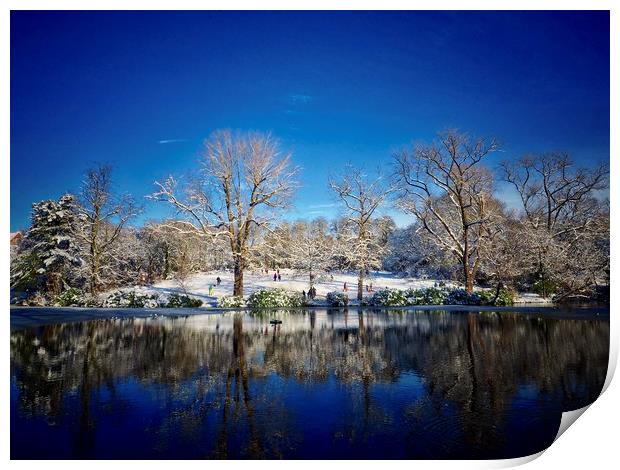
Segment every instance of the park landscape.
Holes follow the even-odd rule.
[[[523,120],[510,121],[503,135],[491,121],[477,130],[463,114],[459,128],[448,117],[419,133],[413,125],[393,139],[390,129],[366,126],[337,138],[330,152],[315,143],[314,129],[322,129],[326,143],[334,136],[320,120],[328,112],[342,118],[340,104],[314,110],[316,93],[287,92],[283,115],[296,124],[284,126],[260,106],[257,119],[205,118],[210,125],[195,129],[195,119],[181,119],[196,138],[159,138],[157,157],[87,159],[77,154],[65,157],[76,167],[57,173],[55,185],[25,168],[22,108],[14,108],[11,197],[19,211],[12,211],[10,268],[11,330],[11,457],[15,459],[275,459],[362,459],[513,458],[539,453],[554,442],[562,413],[593,403],[605,384],[609,350],[610,233],[608,123],[582,116],[584,129],[570,137],[562,130],[576,124],[550,105],[544,111],[522,97],[532,110],[551,112],[559,124],[543,132],[532,124],[527,138],[517,131]],[[36,23],[53,38],[47,53],[71,38],[58,28],[63,24],[98,25],[110,34],[109,61],[125,66],[125,39],[134,33],[122,20],[158,31],[163,19],[207,38],[229,21],[260,18],[272,25],[284,25],[278,15],[262,13],[102,13],[18,12],[12,15],[12,49],[42,48],[42,37],[24,35]],[[344,40],[328,26],[332,20],[351,32],[377,19],[369,34],[384,46],[395,38],[378,32],[418,23],[423,41],[407,28],[400,32],[424,50],[444,50],[428,25],[449,23],[444,37],[462,34],[465,15],[428,14],[334,13],[333,17],[307,13],[287,13],[291,27],[308,17],[335,42]],[[544,23],[601,29],[605,14],[529,12]],[[44,101],[22,94],[32,64],[16,60],[12,88],[30,114]],[[154,36],[150,39],[174,50],[178,68],[188,67],[185,40]],[[238,65],[217,55],[230,46],[205,40],[207,60],[235,70]],[[257,43],[256,50],[297,59],[270,28],[271,49]],[[99,45],[86,42],[65,60],[79,68]],[[586,107],[575,87],[591,87],[568,77],[565,99]],[[600,107],[609,106],[609,81],[602,82],[590,98]],[[97,104],[120,123],[136,104],[126,95],[124,111]],[[105,76],[110,70],[89,65],[71,93],[90,83],[92,69]],[[523,16],[495,13],[502,24],[519,30]],[[44,61],[52,81],[66,74],[63,63]],[[566,139],[568,145],[549,148],[546,132]],[[162,67],[161,74],[179,86],[179,99],[186,83]],[[317,37],[305,53],[319,66],[313,47],[324,47]],[[113,129],[134,145],[130,131],[115,122]],[[135,110],[155,127],[162,124],[139,107]],[[241,91],[247,82],[212,84]],[[532,40],[546,58],[554,47]],[[239,62],[259,57],[234,50]],[[207,94],[201,98],[216,107],[221,99]],[[53,87],[36,91],[49,99],[55,96]],[[438,109],[445,105],[443,91],[434,98]],[[344,45],[338,56],[345,61],[351,53]],[[368,108],[368,122],[383,122]],[[72,133],[59,148],[73,148]],[[383,90],[388,102],[401,94]],[[592,64],[604,72],[609,60]],[[36,141],[54,155],[58,148]],[[511,84],[517,94],[523,85],[518,80]],[[343,82],[350,72],[336,68]],[[125,82],[115,84],[121,97]]]
[[[535,294],[540,301],[601,300],[609,293],[609,210],[599,194],[608,189],[606,164],[590,168],[577,168],[566,154],[528,155],[514,162],[503,161],[495,174],[485,163],[485,158],[500,148],[496,138],[474,138],[456,131],[443,131],[434,143],[401,151],[374,173],[348,164],[325,183],[342,209],[338,218],[289,221],[281,220],[296,188],[295,175],[301,170],[271,135],[217,130],[207,141],[192,180],[182,184],[173,176],[155,184],[156,191],[146,197],[154,203],[170,205],[178,218],[146,223],[142,228],[130,225],[141,209],[130,195],[112,193],[112,168],[103,164],[88,171],[78,192],[33,204],[32,224],[14,251],[11,280],[16,302],[29,305],[94,306],[115,305],[106,299],[154,295],[142,289],[127,289],[139,284],[177,287],[176,294],[191,304],[191,283],[210,271],[226,268],[233,275],[211,272],[211,282],[193,293],[203,296],[218,287],[218,296],[207,295],[220,306],[243,306],[246,272],[253,272],[253,291],[261,271],[268,283],[263,285],[298,297],[299,305],[313,303],[308,294],[318,284],[327,304],[348,303],[350,290],[361,305],[365,300],[379,306],[404,306],[403,301],[380,293],[395,285],[438,287],[451,298],[430,304],[512,305],[519,292]],[[519,211],[509,211],[493,192],[495,177],[513,186],[523,204]],[[400,230],[380,209],[389,203],[416,217],[415,223]],[[288,307],[285,297],[264,307]],[[355,276],[340,277],[338,273],[351,273]],[[388,276],[376,273],[390,269]]]

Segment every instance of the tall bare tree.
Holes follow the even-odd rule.
[[[252,133],[233,133],[227,130],[215,131],[206,141],[196,178],[183,187],[171,176],[163,183],[155,182],[159,189],[152,197],[170,203],[184,218],[181,224],[174,224],[177,230],[209,237],[224,237],[228,240],[233,260],[234,276],[233,295],[243,295],[243,277],[252,249],[250,242],[253,229],[257,227],[268,227],[274,218],[276,210],[287,207],[296,185],[295,176],[299,170],[291,164],[291,154],[281,152],[278,142],[270,134]]]
[[[383,234],[380,230],[380,226],[373,217],[389,195],[395,191],[396,187],[388,183],[381,175],[371,178],[358,168],[348,165],[341,176],[330,178],[329,185],[332,190],[345,209],[345,223],[338,241],[338,246],[342,254],[351,266],[358,271],[358,283],[357,296],[358,300],[362,300],[363,296],[364,281],[367,271],[379,266],[383,252],[380,242]]]
[[[80,235],[86,247],[85,257],[87,261],[89,290],[94,294],[98,292],[101,286],[102,274],[106,267],[107,258],[111,253],[126,224],[140,212],[131,196],[115,194],[112,181],[112,166],[100,164],[88,170],[82,185],[77,209],[83,223]]]
[[[596,284],[596,278],[609,266],[609,222],[608,211],[597,195],[608,187],[608,167],[604,163],[591,168],[577,168],[568,155],[561,153],[525,156],[517,161],[502,163],[502,178],[515,188],[520,198],[523,213],[521,228],[521,238],[527,238],[530,249],[524,254],[530,262],[530,268],[536,271],[545,285],[547,281],[564,284],[567,296],[591,284]]]
[[[437,246],[453,254],[461,265],[466,290],[472,293],[475,276],[480,263],[480,255],[485,243],[493,234],[494,204],[492,199],[493,181],[491,173],[479,163],[492,152],[498,150],[498,144],[495,139],[473,138],[452,129],[439,134],[439,139],[430,145],[419,146],[411,151],[403,151],[395,155],[396,174],[401,190],[399,205],[405,211],[416,216],[426,233]]]

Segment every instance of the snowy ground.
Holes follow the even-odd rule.
[[[233,273],[228,271],[214,271],[193,274],[185,283],[186,294],[203,300],[205,307],[216,306],[218,297],[232,294],[233,288]],[[282,288],[293,291],[300,292],[308,290],[308,276],[296,273],[286,269],[280,271],[281,281],[273,281],[273,269],[267,274],[257,271],[247,271],[244,276],[244,294],[248,295],[257,290],[271,288]],[[405,278],[387,272],[372,272],[365,282],[375,291],[387,288],[401,289],[430,287],[435,285],[441,281],[429,279]],[[333,280],[331,275],[322,275],[315,282],[317,297],[314,303],[322,303],[327,293],[331,291],[338,291],[343,292],[344,283],[347,282],[347,292],[351,301],[355,301],[357,294],[357,277],[355,273],[333,273]],[[166,280],[141,289],[164,294],[183,292],[179,282],[172,280]],[[544,299],[534,294],[525,294],[517,299],[517,303],[544,303]],[[215,285],[218,275],[222,281],[220,286]],[[209,285],[214,286],[212,295],[209,295]],[[370,296],[374,293],[365,291],[363,296]]]
[[[216,305],[218,297],[232,294],[233,288],[233,273],[228,271],[213,271],[193,274],[185,283],[187,294],[200,299],[208,306]],[[257,290],[271,288],[282,288],[297,292],[308,291],[309,285],[308,276],[284,269],[280,271],[281,281],[273,281],[273,269],[267,274],[257,271],[247,271],[244,275],[244,295],[248,295]],[[325,295],[331,291],[338,291],[343,292],[344,283],[347,283],[348,295],[351,300],[357,299],[357,276],[353,273],[334,273],[333,278],[329,275],[319,276],[314,285],[317,292],[317,301],[324,300]],[[387,287],[401,289],[427,287],[433,286],[440,281],[397,277],[393,273],[379,272],[372,272],[367,281],[368,286],[372,285],[373,291],[383,289]],[[174,280],[165,280],[148,287],[148,290],[166,294],[182,291],[180,284]],[[209,285],[214,285],[213,295],[209,296]],[[216,286],[216,279],[219,275],[222,281],[220,286]],[[374,293],[364,291],[364,296],[370,296]]]

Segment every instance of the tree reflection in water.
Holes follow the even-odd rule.
[[[302,312],[233,313],[173,318],[96,320],[23,329],[11,333],[11,457],[184,458],[487,458],[523,456],[546,448],[555,435],[562,411],[583,407],[598,397],[606,376],[609,344],[609,321],[592,318],[552,318],[507,312],[387,311],[343,311],[332,313],[311,310]],[[268,324],[273,317],[284,321],[280,326]]]

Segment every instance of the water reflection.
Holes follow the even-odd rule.
[[[555,436],[562,411],[586,406],[598,396],[605,380],[609,343],[609,321],[594,319],[566,319],[508,313],[438,311],[272,312],[254,315],[235,313],[174,318],[97,320],[20,329],[11,333],[11,450],[13,458],[387,458],[505,458],[530,454],[546,448]],[[272,318],[282,319],[282,325],[270,325]]]

